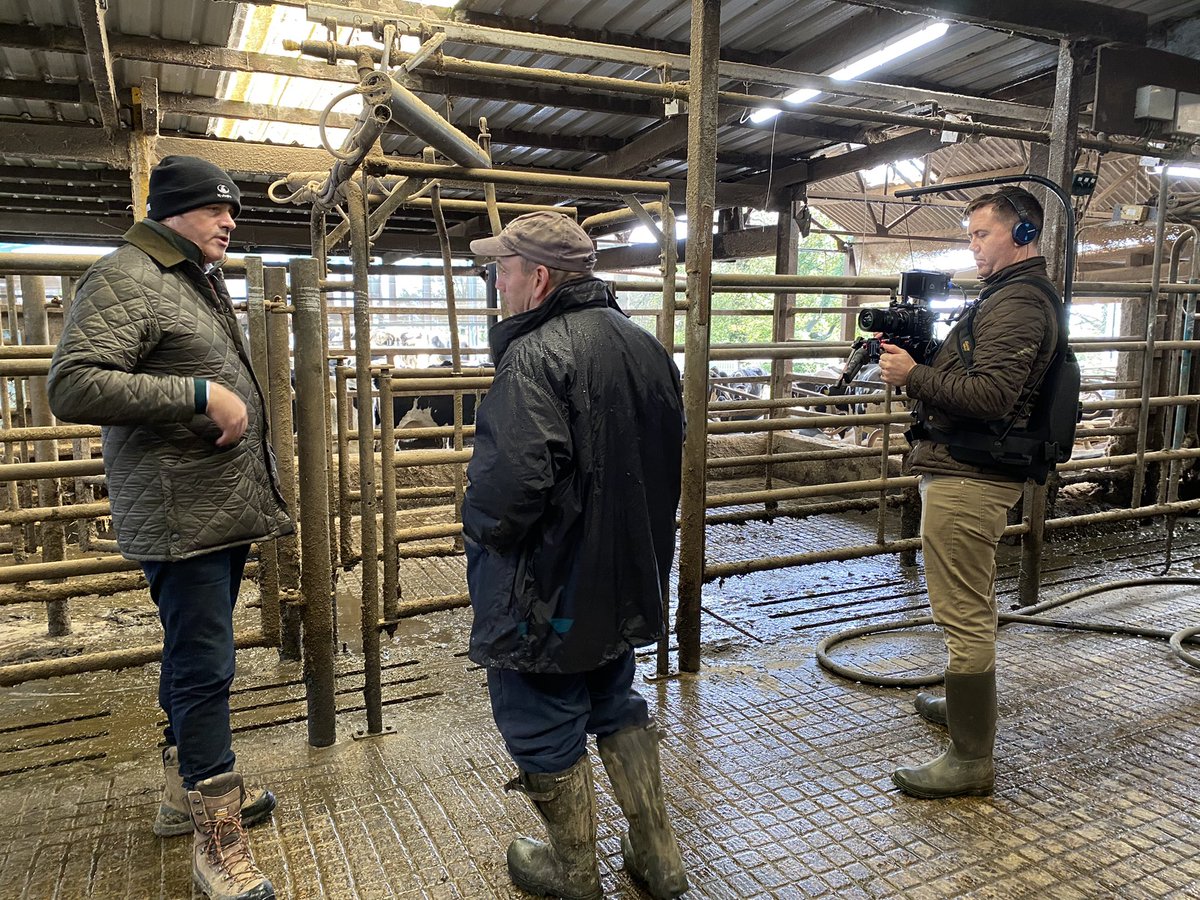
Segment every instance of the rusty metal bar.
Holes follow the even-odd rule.
[[[404,542],[426,540],[447,537],[456,537],[461,534],[462,528],[461,522],[417,526],[406,528],[398,529],[395,536],[397,541]]]
[[[14,463],[0,468],[0,482],[13,482],[47,478],[87,475],[104,475],[103,459],[89,459],[52,462]]]
[[[395,433],[393,400],[391,390],[390,367],[384,367],[379,378],[379,411],[381,439],[380,445],[382,512],[381,518],[383,538],[382,554],[383,566],[382,589],[384,619],[393,619],[400,597],[399,562],[395,537],[397,514],[397,489],[395,459],[395,439],[387,436]]]
[[[403,603],[394,610],[392,616],[379,623],[379,627],[383,628],[393,626],[401,620],[408,618],[444,611],[470,607],[470,594],[462,593],[422,599]]]
[[[713,291],[711,226],[716,186],[717,80],[720,51],[720,0],[691,0],[691,44],[692,101],[688,119],[688,174],[686,193],[688,232],[685,262],[688,306],[685,325],[684,408],[689,423],[683,453],[679,554],[678,604],[676,622],[679,671],[694,672],[700,670],[701,596],[705,565],[705,534],[707,422],[706,411],[710,354],[710,312]],[[664,655],[660,646],[658,660],[660,675],[664,675]]]
[[[13,358],[0,360],[0,376],[15,377],[28,377],[45,376],[49,373],[50,363],[50,358]],[[31,276],[22,276],[23,279]]]
[[[270,436],[268,380],[268,359],[264,273],[261,256],[248,256],[246,260],[247,319],[253,378],[258,383],[264,402],[264,414],[269,418],[264,427]],[[277,541],[259,542],[258,551],[260,563],[258,571],[260,628],[265,636],[277,647],[280,641],[280,591]]]
[[[656,322],[656,331],[659,341],[670,351],[675,347],[676,311],[678,307],[676,296],[676,290],[678,266],[678,247],[676,237],[677,226],[674,211],[668,201],[657,204],[647,204],[647,210],[659,205],[663,238],[660,244],[660,268],[662,275],[661,293],[662,299]]]
[[[843,449],[834,449],[740,456],[709,458],[707,462],[708,468],[739,468],[745,466],[765,465],[770,462],[778,464],[836,459],[873,458],[881,455],[881,451],[868,447],[848,446]],[[905,452],[901,447],[892,447],[888,456],[899,456]]]
[[[0,346],[0,360],[21,359],[48,359],[52,356],[56,346],[52,344],[20,344]]]
[[[19,588],[0,591],[0,607],[28,603],[45,603],[57,600],[88,596],[105,596],[148,587],[144,575],[139,568],[131,571],[92,576],[75,576],[70,581],[47,585],[36,585],[22,584]]]
[[[731,576],[831,561],[845,561],[873,556],[921,550],[921,539],[917,537],[886,542],[881,545],[869,545],[747,560],[718,563],[706,566],[704,576],[705,583]]]
[[[394,174],[441,180],[443,184],[464,183],[490,183],[520,186],[532,190],[549,190],[553,192],[581,196],[610,196],[614,193],[669,195],[670,185],[664,181],[621,179],[528,171],[516,169],[464,168],[456,166],[426,163],[386,157],[372,157],[365,163],[364,168],[369,174]]]
[[[91,503],[77,503],[69,505],[27,508],[0,512],[0,525],[15,525],[33,522],[70,521],[108,516],[112,514],[109,501],[104,500]]]
[[[363,86],[376,101],[385,103],[391,111],[391,119],[462,167],[482,169],[491,168],[491,159],[474,142],[386,72],[377,71],[363,78]]]
[[[337,498],[339,547],[338,558],[342,566],[348,568],[354,556],[351,524],[353,509],[348,497],[350,492],[350,439],[359,440],[357,428],[351,435],[349,424],[351,407],[348,388],[348,368],[338,367],[335,374],[335,411],[337,418],[337,451],[338,463]]]
[[[859,511],[868,512],[880,508],[880,499],[876,497],[869,498],[813,503],[788,507],[776,507],[769,509],[754,509],[738,512],[714,514],[706,516],[706,525],[724,524],[738,524],[754,521],[773,521],[777,519],[803,519],[818,515],[850,511]],[[885,501],[888,506],[900,506],[904,501],[903,494],[885,495]]]
[[[903,488],[917,485],[920,479],[916,476],[900,476],[900,477],[841,482],[831,484],[809,485],[767,490],[739,492],[711,495],[707,499],[706,508],[715,508],[762,503],[771,500],[788,500],[844,494],[861,493],[884,490],[890,488]]]
[[[40,679],[100,671],[113,671],[141,666],[161,660],[162,643],[153,645],[100,652],[5,666],[0,667],[0,686],[10,686]],[[255,647],[272,646],[269,638],[260,632],[241,631],[234,634],[234,648],[241,649]]]
[[[1141,502],[1145,476],[1144,456],[1147,450],[1149,418],[1149,401],[1154,372],[1154,357],[1162,265],[1164,256],[1167,201],[1169,196],[1169,179],[1165,171],[1160,178],[1157,209],[1159,213],[1156,224],[1150,290],[1147,303],[1145,326],[1145,354],[1142,358],[1141,386],[1139,412],[1137,422],[1138,432],[1136,440],[1138,463],[1134,470],[1131,502],[1137,504]]]
[[[264,272],[264,292],[266,307],[266,327],[271,436],[284,501],[294,517],[299,513],[296,477],[296,450],[294,438],[292,370],[286,272],[283,267],[265,267]],[[300,560],[297,534],[293,533],[276,539],[281,601],[299,597],[300,581]],[[302,658],[301,647],[302,616],[298,604],[291,602],[280,602],[280,658],[295,662]]]
[[[364,660],[364,700],[367,722],[365,734],[374,735],[383,733],[382,712],[380,638],[374,624],[379,618],[379,593],[378,538],[376,520],[375,459],[371,440],[360,437],[358,444],[360,525],[361,579],[362,591],[361,606],[362,640]],[[370,354],[369,275],[370,244],[367,228],[368,216],[366,195],[362,184],[352,180],[346,184],[348,214],[350,222],[350,251],[353,265],[354,293],[353,307],[356,372],[357,419],[360,436],[370,433],[373,428],[372,393],[372,363]]]
[[[430,393],[471,392],[490,388],[493,380],[491,376],[485,377],[456,377],[453,381],[439,378],[417,379],[393,379],[393,389],[397,394],[414,393]]]
[[[56,425],[47,427],[7,428],[0,430],[0,443],[11,443],[27,441],[54,440],[63,440],[77,438],[88,438],[99,437],[101,432],[99,426],[86,425]]]
[[[473,454],[473,449],[455,450],[411,450],[401,451],[395,454],[394,467],[399,468],[429,466],[433,465],[463,463],[469,462]]]
[[[135,570],[141,569],[139,563],[119,556],[102,556],[81,559],[36,563],[30,563],[0,567],[0,584],[21,584],[32,581],[50,581],[78,576]]]
[[[330,746],[336,739],[333,655],[333,597],[328,503],[329,493],[325,446],[313,447],[314,441],[299,442],[299,493],[301,540],[300,587],[303,607],[303,646],[309,744],[318,747]],[[294,315],[297,423],[300,434],[319,435],[326,433],[327,375],[323,360],[325,321],[321,307],[318,261],[312,259],[292,259],[290,269]]]
[[[26,346],[43,346],[50,343],[44,279],[40,276],[20,276],[22,306]],[[49,404],[47,380],[44,376],[30,377],[27,384],[31,414],[31,425],[35,428],[53,428],[55,421]],[[43,562],[48,564],[63,560],[65,555],[65,532],[61,520],[42,520],[39,535]],[[68,600],[50,602],[47,606],[47,627],[50,637],[62,637],[71,633],[72,629]],[[44,508],[62,506],[59,480],[47,475],[37,480],[37,503]],[[53,439],[40,439],[34,445],[36,463],[51,467],[58,463],[58,441]]]

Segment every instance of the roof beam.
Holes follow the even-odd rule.
[[[128,170],[128,136],[120,132],[109,138],[102,129],[79,126],[11,124],[0,129],[0,155],[26,158],[32,155],[57,162],[78,162],[97,163],[112,168]]]
[[[1036,39],[1056,41],[1063,38],[1100,42],[1114,41],[1145,44],[1148,32],[1148,19],[1145,14],[1085,0],[1008,0],[1000,4],[992,0],[844,0],[854,4],[937,18],[1009,32]]]
[[[0,218],[0,239],[21,242],[34,238],[44,241],[48,238],[116,242],[133,223],[130,215],[82,216],[77,213],[8,213]],[[250,252],[276,250],[311,249],[311,232],[308,218],[304,217],[296,226],[262,225],[239,222],[231,248],[235,252]],[[437,256],[441,254],[439,238],[435,235],[401,234],[385,232],[373,245],[373,252],[399,252]],[[459,255],[469,255],[469,240],[452,240],[452,251]]]
[[[77,10],[82,28],[91,77],[104,130],[111,136],[120,129],[120,123],[116,95],[116,89],[105,21],[106,0],[77,0]]]
[[[842,175],[883,164],[925,155],[947,145],[942,144],[938,133],[920,130],[883,141],[842,155],[817,159],[810,161],[808,183],[815,183],[828,180]]]
[[[687,116],[679,116],[653,126],[605,157],[588,163],[581,169],[584,173],[617,177],[632,174],[661,159],[668,158],[681,158],[677,155],[687,144]],[[834,143],[848,142],[861,143],[866,140],[864,130],[808,121],[792,115],[782,116],[778,121],[757,123],[748,119],[741,121],[747,110],[739,106],[731,113],[728,106],[721,106],[723,116],[720,127],[739,127],[813,138]],[[764,163],[769,165],[770,161],[764,157]],[[718,162],[722,161],[718,150]]]

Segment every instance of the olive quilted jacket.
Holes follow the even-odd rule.
[[[81,279],[52,362],[48,383],[51,408],[64,421],[102,425],[103,453],[118,545],[129,559],[171,561],[292,532],[293,526],[282,499],[268,434],[263,395],[251,369],[247,349],[220,272],[209,275],[153,226],[138,222],[124,235],[125,244],[93,265]],[[196,378],[218,382],[241,396],[248,409],[248,426],[240,442],[229,448],[216,448],[219,430],[206,415],[196,413],[195,382]]]

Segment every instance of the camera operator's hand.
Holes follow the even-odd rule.
[[[916,364],[908,352],[886,341],[880,343],[881,355],[879,362],[882,380],[893,387],[903,387],[907,382],[909,375]]]

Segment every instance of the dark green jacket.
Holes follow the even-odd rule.
[[[1041,290],[1027,283],[1005,284],[1021,276],[1047,276],[1044,257],[1037,256],[1002,269],[984,281],[986,299],[981,300],[973,325],[975,344],[972,368],[968,371],[956,347],[956,329],[951,331],[929,365],[916,365],[909,377],[905,390],[910,398],[923,402],[933,424],[948,431],[965,422],[986,422],[1009,417],[1022,408],[1055,354],[1058,336],[1058,312]],[[947,446],[925,439],[916,441],[908,460],[909,470],[917,474],[958,475],[996,480],[1021,480],[1014,476],[989,474],[975,466],[953,459]]]
[[[103,453],[115,527],[122,554],[131,559],[171,561],[288,533],[294,529],[282,499],[269,439],[263,395],[251,369],[248,351],[219,270],[207,276],[188,249],[192,246],[157,224],[137,223],[124,235],[125,244],[93,265],[81,279],[51,365],[48,383],[51,409],[63,421],[102,425]],[[219,429],[205,414],[196,412],[195,379],[219,383],[238,394],[247,404],[248,425],[241,442],[230,448],[216,448]]]

